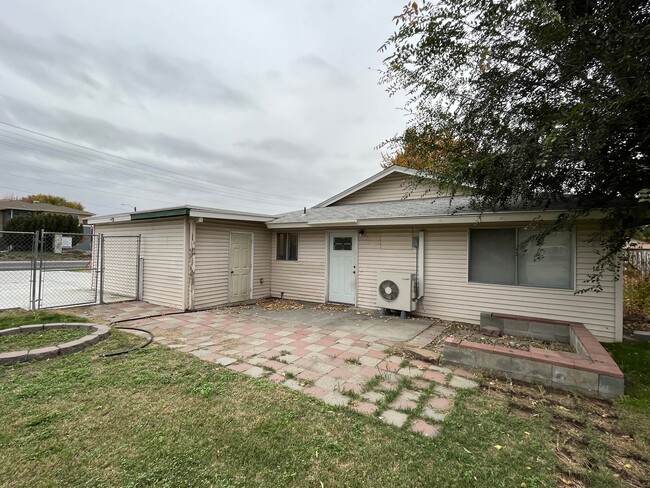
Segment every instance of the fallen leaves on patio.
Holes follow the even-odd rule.
[[[304,308],[304,305],[298,301],[286,299],[277,299],[272,298],[268,299],[261,299],[256,302],[256,305],[268,311],[274,311],[295,310]]]

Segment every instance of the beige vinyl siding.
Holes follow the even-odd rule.
[[[617,305],[616,282],[608,275],[603,282],[603,292],[597,293],[574,294],[574,290],[565,290],[518,286],[496,285],[468,282],[468,227],[464,225],[429,227],[425,229],[425,257],[424,296],[416,312],[421,315],[478,324],[481,311],[514,314],[583,322],[601,341],[616,341]],[[418,235],[419,229],[405,231],[395,228],[365,229],[365,235],[359,237],[358,275],[358,307],[377,308],[376,299],[377,275],[378,271],[396,271],[416,273],[416,250],[412,248],[412,237]],[[583,281],[590,274],[597,259],[597,255],[587,240],[596,225],[584,223],[578,226],[576,233],[576,289],[587,288]],[[518,224],[500,225],[505,228]]]
[[[363,236],[359,236],[358,241],[359,250],[358,259],[357,303],[360,308],[377,308],[377,274],[381,271],[392,271],[416,273],[416,250],[412,248],[412,237],[418,235],[417,231],[413,232],[401,229],[366,230]]]
[[[271,295],[278,298],[284,291],[284,298],[318,302],[325,302],[327,235],[326,231],[299,231],[298,244],[298,261],[276,261],[276,232],[273,232],[272,237],[271,257],[272,261],[272,278]]]
[[[106,236],[127,235],[141,235],[141,258],[143,258],[143,300],[152,303],[181,309],[185,308],[184,296],[185,290],[185,282],[184,278],[186,226],[184,219],[170,219],[172,220],[140,221],[134,221],[126,223],[106,224],[96,224],[95,232]]]
[[[404,199],[413,199],[430,198],[438,196],[436,189],[418,188],[413,189],[411,185],[412,180],[410,176],[400,173],[393,173],[355,192],[332,204],[332,206],[389,201],[396,201]]]
[[[194,291],[194,307],[198,309],[218,306],[228,303],[229,297],[229,264],[230,232],[253,233],[253,260],[252,297],[256,299],[270,296],[271,285],[271,244],[270,239],[271,233],[263,223],[249,223],[225,221],[210,221],[196,224],[196,237]]]
[[[495,285],[468,282],[468,228],[464,226],[427,228],[425,239],[425,294],[419,312],[424,315],[478,324],[480,312],[495,312],[583,322],[601,341],[616,341],[615,331],[617,302],[614,280],[609,275],[603,281],[603,291],[599,293],[590,292],[576,295],[573,290],[561,290],[519,286]],[[581,289],[588,287],[583,283],[592,270],[598,256],[586,240],[595,226],[581,223],[576,230],[576,288]]]

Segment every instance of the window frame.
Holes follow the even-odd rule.
[[[300,236],[298,232],[276,232],[276,236],[275,241],[276,248],[275,261],[284,261],[297,262],[299,255],[299,244]],[[283,258],[280,255],[280,238],[281,234],[285,236],[284,241],[284,250],[285,254]],[[295,237],[295,255],[292,259],[291,254],[291,237],[293,234]]]
[[[466,243],[466,284],[474,286],[489,286],[506,287],[529,288],[559,291],[568,291],[575,292],[577,289],[577,232],[575,224],[568,230],[571,234],[570,238],[571,248],[571,270],[570,268],[571,283],[571,287],[554,287],[525,284],[518,283],[519,275],[519,267],[520,231],[527,229],[523,226],[509,226],[501,227],[491,226],[487,227],[467,228]],[[515,245],[514,266],[514,283],[510,284],[494,283],[470,280],[470,271],[471,261],[470,257],[471,245],[471,234],[472,230],[514,230],[516,239]]]

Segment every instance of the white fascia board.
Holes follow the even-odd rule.
[[[469,224],[486,223],[515,222],[529,222],[535,220],[549,221],[555,220],[563,211],[550,211],[548,212],[519,212],[479,213],[435,216],[427,217],[407,217],[393,218],[365,219],[356,221],[318,222],[318,228],[329,225],[333,227],[342,226],[350,226],[369,227],[374,226],[429,225]],[[279,223],[269,222],[266,227],[275,229],[292,228],[307,228],[314,227],[313,222],[301,222]],[[603,217],[602,212],[592,212],[580,220],[598,219]]]
[[[351,220],[329,221],[309,221],[306,223],[310,226],[343,226],[356,225],[359,221],[355,219],[349,219]]]
[[[457,215],[444,215],[432,217],[408,217],[392,219],[371,219],[359,221],[359,225],[369,226],[396,225],[438,225],[488,223],[513,222],[540,220],[546,221],[555,220],[561,212],[546,213],[530,212],[512,212],[514,213],[481,214],[477,213]]]
[[[412,169],[398,166],[393,166],[382,171],[337,194],[330,198],[314,206],[313,208],[317,208],[326,207],[350,195],[363,188],[392,174],[397,172],[410,175],[412,176],[417,174],[417,171]]]
[[[250,221],[253,222],[269,222],[273,220],[273,217],[266,215],[258,214],[236,213],[213,212],[206,210],[196,210],[192,209],[190,212],[190,217],[198,217],[222,220]]]
[[[89,224],[93,225],[98,224],[107,224],[119,222],[127,222],[131,221],[131,216],[128,212],[124,214],[118,214],[98,216],[87,219]]]

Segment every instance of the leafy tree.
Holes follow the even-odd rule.
[[[396,18],[397,29],[380,50],[387,52],[382,79],[391,95],[401,90],[408,95],[409,129],[385,143],[396,163],[412,165],[441,189],[452,194],[469,186],[472,208],[483,211],[497,209],[519,202],[525,206],[547,207],[559,201],[574,209],[562,213],[552,227],[538,226],[538,236],[541,240],[553,230],[572,225],[576,219],[598,211],[604,212],[603,231],[591,237],[602,253],[591,277],[591,289],[599,290],[603,271],[618,268],[621,247],[648,219],[648,201],[639,195],[650,186],[648,158],[650,139],[650,5],[648,0],[506,0],[499,2],[484,0],[439,0],[434,3],[408,4]]]
[[[5,223],[4,230],[15,232],[36,232],[42,229],[48,232],[52,232],[64,234],[74,234],[72,241],[75,246],[83,237],[83,227],[78,218],[71,215],[66,215],[47,213],[32,213],[25,215],[17,216]],[[31,241],[24,238],[24,235],[8,234],[4,234],[3,239],[6,245],[10,245],[14,251],[31,251]],[[53,237],[50,235],[46,237],[45,249],[52,250]]]
[[[35,202],[46,203],[59,206],[64,206],[84,211],[84,207],[82,203],[68,200],[66,198],[54,195],[48,194],[32,194],[25,197],[21,198],[22,201],[29,202]]]

